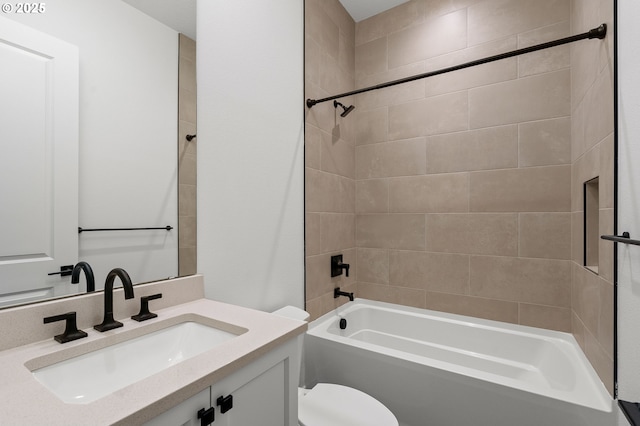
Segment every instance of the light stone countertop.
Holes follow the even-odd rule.
[[[89,337],[64,344],[49,339],[6,350],[0,352],[0,423],[10,425],[81,425],[138,424],[149,420],[248,364],[283,343],[306,331],[306,323],[255,310],[206,299],[199,300],[157,310],[158,318],[139,323],[133,320],[116,318],[125,325],[121,328],[102,333],[91,329],[85,329]],[[206,352],[177,364],[149,377],[88,404],[65,404],[33,377],[32,370],[138,336],[195,317],[232,332],[240,326],[248,331]],[[230,324],[236,327],[229,327],[219,322]]]

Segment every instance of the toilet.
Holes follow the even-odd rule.
[[[380,402],[371,396],[359,390],[338,384],[318,383],[311,389],[298,388],[298,420],[300,426],[399,426],[398,421],[390,410]],[[310,315],[304,310],[291,306],[287,306],[273,312],[273,314],[302,321],[308,321]],[[301,355],[300,360],[302,360],[302,344],[298,349]]]

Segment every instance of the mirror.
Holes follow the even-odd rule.
[[[42,283],[32,284],[29,291],[15,288],[15,280],[27,274],[13,274],[11,280],[0,274],[0,307],[71,294],[82,294],[87,290],[83,273],[80,284],[69,286],[70,276],[46,275],[60,271],[61,267],[81,261],[87,261],[94,270],[96,290],[101,290],[108,271],[115,267],[125,268],[135,283],[146,282],[195,273],[195,168],[196,138],[187,143],[185,136],[195,134],[195,42],[186,40],[179,32],[195,37],[195,0],[57,0],[46,3],[42,13],[4,13],[3,17],[78,48],[78,104],[77,225],[62,237],[77,244],[76,255],[37,273],[44,276]],[[21,193],[20,182],[11,181],[11,176],[4,176],[3,192]],[[0,270],[10,264],[24,263],[19,256],[8,256],[0,252]],[[161,228],[153,230],[88,231],[94,229],[150,228]],[[4,110],[12,108],[17,99],[3,98]],[[7,134],[0,130],[0,140],[5,139],[3,148],[11,152]],[[183,68],[194,75],[188,78],[178,72],[181,57]],[[35,268],[41,268],[45,262],[33,262]],[[56,180],[52,171],[46,179]]]

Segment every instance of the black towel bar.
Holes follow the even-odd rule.
[[[629,232],[622,232],[624,233],[620,236],[614,235],[603,235],[602,234],[601,239],[607,240],[615,242],[620,243],[635,245],[640,245],[640,240],[638,240],[630,239],[630,235]]]
[[[96,231],[122,231],[145,230],[164,230],[169,231],[174,228],[168,225],[164,227],[157,227],[135,228],[96,228],[86,229],[78,226],[78,233]]]

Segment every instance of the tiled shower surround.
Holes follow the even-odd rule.
[[[196,201],[197,183],[196,174],[197,137],[187,142],[186,135],[196,135],[196,42],[180,33],[179,38],[179,91],[178,95],[179,111],[178,136],[178,183],[179,205],[178,209],[179,223],[179,276],[189,275],[197,273],[196,260],[196,249],[197,245],[196,236],[197,208]]]
[[[613,243],[599,241],[598,274],[583,268],[583,182],[599,176],[599,234],[613,233],[613,0],[414,0],[355,24],[337,0],[306,0],[305,72],[307,98],[319,98],[457,64],[587,31],[606,21],[610,31],[605,41],[584,41],[339,100],[346,105],[354,104],[357,109],[344,119],[337,114],[331,102],[316,105],[306,114],[306,304],[314,319],[347,300],[333,300],[333,288],[338,286],[360,297],[563,331],[573,332],[605,384],[613,390]],[[330,278],[330,255],[341,253],[351,266],[351,277]]]

